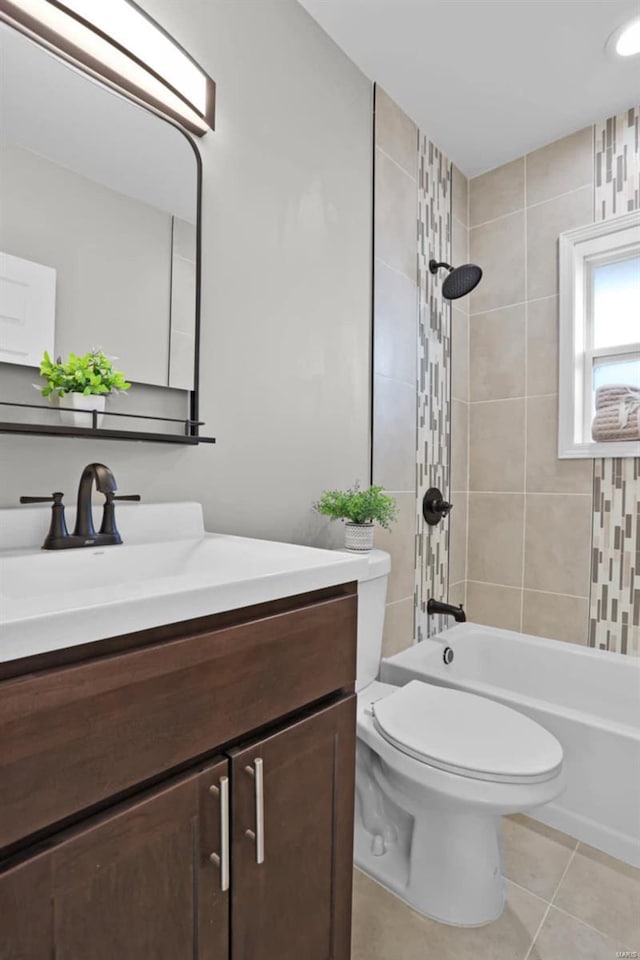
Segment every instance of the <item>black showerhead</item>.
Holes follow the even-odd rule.
[[[450,271],[444,282],[442,290],[444,298],[451,300],[460,298],[470,293],[479,283],[483,274],[481,268],[474,264],[464,264],[456,268],[446,263],[430,260],[429,265],[430,272],[435,275],[439,268],[444,267]]]

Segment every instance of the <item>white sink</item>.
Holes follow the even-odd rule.
[[[183,620],[247,606],[359,579],[365,574],[367,559],[357,555],[282,543],[205,533],[200,504],[166,504],[118,505],[117,519],[124,543],[118,546],[45,551],[38,549],[48,529],[50,510],[39,508],[0,511],[0,662]],[[67,524],[73,524],[73,510],[68,510]]]

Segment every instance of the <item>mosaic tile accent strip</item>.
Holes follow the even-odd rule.
[[[594,532],[592,550],[592,576],[590,610],[589,645],[595,648],[638,656],[640,652],[640,458],[608,459],[594,461]]]
[[[451,337],[451,308],[442,295],[443,270],[436,278],[429,273],[428,264],[431,258],[450,262],[451,242],[451,205],[452,165],[431,141],[419,135],[418,188],[417,260],[419,313],[418,324],[418,401],[416,568],[416,640],[420,641],[444,628],[444,617],[428,617],[426,608],[428,597],[445,600],[448,596],[448,544],[449,524],[447,519],[436,526],[427,525],[422,516],[422,499],[428,488],[435,485],[448,499],[450,486],[449,463],[451,423],[450,383]]]
[[[592,565],[589,634],[589,645],[596,648],[640,656],[640,458],[607,459],[594,461],[594,508],[592,538]],[[595,220],[599,221],[640,209],[640,106],[595,125],[594,149],[595,175]]]
[[[596,125],[594,142],[595,152],[595,220],[599,221],[631,212],[640,208],[640,107],[636,107]]]

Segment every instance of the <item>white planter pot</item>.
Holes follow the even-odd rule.
[[[367,523],[359,524],[351,522],[345,522],[345,548],[350,551],[359,552],[368,552],[372,550],[374,545],[374,533],[375,527],[374,523]]]
[[[106,395],[86,395],[78,393],[69,393],[62,398],[58,398],[59,417],[62,424],[74,428],[93,427],[93,419],[90,413],[80,411],[98,411],[97,428],[101,427],[104,420],[103,414],[105,409],[106,401]]]

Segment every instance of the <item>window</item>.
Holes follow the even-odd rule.
[[[612,220],[576,229],[560,235],[560,282],[559,457],[640,456],[640,440],[630,435],[638,421],[640,405],[640,213],[633,213]]]

